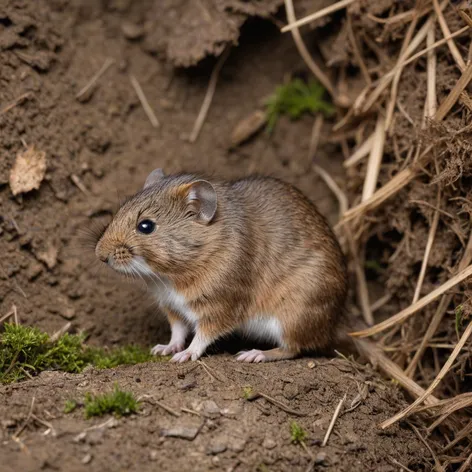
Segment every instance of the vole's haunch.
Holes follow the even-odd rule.
[[[253,338],[275,344],[276,348],[266,351],[252,350],[238,354],[239,361],[258,362],[292,358],[304,351],[323,350],[333,345],[341,322],[347,289],[346,267],[340,247],[326,220],[318,213],[314,205],[296,188],[273,178],[251,177],[231,182],[207,180],[188,174],[165,176],[159,168],[149,176],[143,189],[121,207],[96,245],[96,256],[117,271],[144,279],[168,317],[172,333],[169,345],[155,345],[152,352],[156,354],[174,354],[173,361],[197,360],[210,344],[219,338],[236,331]],[[192,341],[186,350],[185,341],[189,332],[195,333]]]

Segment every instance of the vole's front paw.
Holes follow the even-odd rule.
[[[171,362],[177,362],[182,363],[190,360],[194,361],[198,359],[200,356],[200,354],[191,350],[189,346],[187,349],[177,353],[172,357]]]
[[[151,350],[151,354],[154,355],[162,355],[164,356],[172,354],[179,353],[183,351],[185,347],[183,343],[170,343],[166,345],[159,344],[155,345]]]
[[[247,362],[247,363],[252,362],[256,363],[265,362],[268,360],[266,355],[265,355],[263,351],[255,349],[248,351],[241,351],[238,355],[237,359],[238,361]]]

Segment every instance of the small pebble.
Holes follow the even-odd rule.
[[[271,449],[275,448],[277,444],[276,443],[273,439],[269,438],[265,438],[262,444],[263,447],[267,449]]]
[[[149,459],[152,461],[156,461],[158,458],[159,454],[157,450],[151,450],[149,453]]]
[[[81,463],[82,462],[85,465],[90,463],[92,459],[92,455],[90,454],[86,454],[82,459]]]
[[[166,437],[175,437],[190,440],[194,440],[197,435],[199,431],[198,427],[181,425],[165,430],[163,430],[162,435]]]
[[[211,444],[207,447],[206,452],[209,455],[216,455],[224,452],[227,450],[227,446],[224,442],[218,441],[217,441],[212,444]]]
[[[324,452],[320,452],[316,455],[315,460],[315,465],[326,465],[326,460],[327,454]]]

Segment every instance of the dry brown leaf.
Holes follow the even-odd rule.
[[[260,130],[267,120],[266,115],[263,111],[257,110],[244,118],[237,124],[232,133],[231,138],[231,144],[234,148],[248,139],[258,131]]]
[[[9,182],[13,195],[17,195],[21,193],[25,193],[35,189],[39,189],[41,183],[44,178],[46,170],[46,155],[44,151],[35,150],[34,146],[30,146],[23,152],[19,152],[17,155],[16,160],[11,170]]]

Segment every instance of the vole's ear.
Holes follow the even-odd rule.
[[[144,189],[156,183],[164,177],[165,177],[163,170],[161,168],[157,168],[150,173],[146,180],[144,185]]]
[[[195,207],[197,214],[197,221],[203,224],[209,224],[214,218],[217,208],[217,195],[215,189],[208,181],[202,180],[198,180],[189,185],[187,196],[187,200],[189,204]]]

